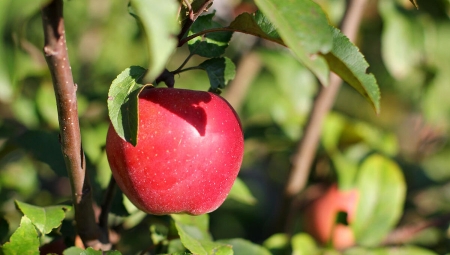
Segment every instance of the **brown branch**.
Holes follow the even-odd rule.
[[[43,27],[45,40],[44,52],[51,74],[56,97],[58,114],[60,129],[60,143],[72,189],[72,196],[75,213],[76,229],[85,246],[90,246],[96,248],[108,249],[109,246],[106,238],[101,236],[100,231],[95,219],[93,208],[92,190],[88,179],[86,173],[85,157],[81,145],[81,137],[78,117],[76,91],[78,86],[74,83],[67,52],[63,13],[63,0],[54,0],[42,8]]]
[[[321,88],[315,101],[313,107],[310,117],[306,125],[304,134],[302,139],[299,143],[296,152],[293,156],[292,161],[292,167],[289,179],[285,189],[284,212],[288,212],[288,215],[293,215],[290,211],[292,200],[305,186],[310,172],[311,166],[317,150],[322,129],[324,119],[334,104],[335,99],[341,85],[342,81],[337,75],[331,74],[329,86]],[[349,0],[347,11],[342,23],[342,32],[353,42],[357,34],[367,0]],[[286,228],[290,228],[292,219],[286,219],[285,224]]]
[[[235,111],[239,112],[242,104],[247,94],[249,88],[252,82],[260,71],[262,64],[258,54],[254,52],[250,52],[242,56],[236,72],[236,76],[234,80],[228,85],[226,90],[223,96],[233,107]]]
[[[429,228],[434,227],[446,227],[450,221],[450,214],[444,214],[432,219],[423,221],[418,223],[398,228],[391,232],[385,239],[382,244],[385,245],[396,245],[403,244],[413,239],[418,234],[422,231]]]
[[[180,32],[177,37],[178,38],[178,42],[182,42],[181,41],[185,35],[189,30],[192,25],[195,21],[202,13],[206,11],[209,6],[212,5],[213,1],[214,0],[205,0],[204,2],[198,9],[195,13],[191,13],[195,10],[189,10],[190,14],[188,18],[183,24]],[[178,47],[180,47],[184,44],[179,44]]]

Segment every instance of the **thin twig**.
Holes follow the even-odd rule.
[[[179,47],[183,46],[185,43],[189,41],[198,36],[210,33],[217,32],[228,32],[226,31],[235,32],[240,32],[235,29],[230,28],[226,27],[222,27],[220,28],[216,28],[208,29],[204,30],[192,35],[186,37],[180,40],[178,46]]]
[[[387,236],[383,242],[383,245],[396,245],[403,244],[411,240],[415,237],[422,231],[429,228],[434,227],[446,227],[450,221],[450,214],[444,214],[432,219],[423,221],[415,224],[405,226],[398,228],[393,231]]]
[[[288,215],[292,215],[286,207],[291,207],[292,198],[301,191],[305,187],[310,171],[313,160],[315,156],[318,145],[324,119],[332,107],[342,82],[341,78],[334,74],[331,74],[329,86],[321,88],[315,101],[313,107],[310,117],[306,125],[304,134],[302,139],[299,143],[296,152],[293,156],[291,173],[285,191],[285,195],[284,212],[288,211]],[[354,41],[358,32],[363,13],[367,0],[349,0],[347,11],[342,23],[342,32],[352,41]],[[285,227],[290,228],[292,219],[286,219]]]
[[[189,30],[192,25],[195,21],[202,13],[206,11],[209,6],[213,3],[213,0],[205,0],[204,2],[197,11],[193,14],[191,14],[192,9],[191,11],[190,9],[190,14],[188,18],[183,24],[180,32],[177,37],[179,42],[182,40],[185,35]],[[183,46],[179,44],[178,47],[179,47]]]
[[[92,190],[86,172],[85,157],[81,145],[81,137],[78,117],[76,93],[77,87],[73,80],[67,49],[63,15],[63,0],[54,0],[42,8],[43,27],[45,40],[44,52],[52,77],[56,97],[58,114],[60,129],[60,137],[61,147],[72,189],[72,196],[75,213],[76,229],[85,246],[90,246],[96,248],[108,248],[108,242],[101,238],[100,231],[96,222],[93,207]]]

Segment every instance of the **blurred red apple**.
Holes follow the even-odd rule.
[[[150,214],[160,215],[176,213],[185,213],[193,215],[198,215],[210,212],[218,208],[225,200],[238,174],[242,162],[244,145],[242,128],[238,116],[230,105],[221,97],[208,92],[168,88],[151,88],[143,90],[139,97],[139,124],[138,143],[136,147],[120,138],[111,124],[107,135],[106,152],[113,175],[118,185],[127,197],[140,209]]]
[[[322,244],[326,244],[331,243],[334,248],[339,249],[347,248],[355,244],[355,240],[352,229],[346,224],[337,222],[337,218],[340,212],[347,216],[345,220],[349,223],[354,219],[358,200],[358,191],[354,189],[350,190],[339,190],[336,185],[333,185],[328,188],[324,195],[313,202],[307,208],[305,214],[305,223],[306,231]]]

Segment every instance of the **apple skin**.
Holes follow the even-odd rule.
[[[310,204],[305,211],[305,223],[306,231],[322,244],[326,244],[331,241],[333,247],[340,250],[353,246],[355,243],[355,238],[351,227],[340,223],[334,223],[339,212],[347,212],[347,222],[351,223],[355,216],[359,194],[358,189],[342,190],[338,189],[337,185],[332,185],[326,190],[325,194]]]
[[[180,213],[195,215],[208,213],[218,208],[225,200],[239,172],[243,157],[244,143],[242,128],[238,116],[229,103],[219,96],[208,92],[169,88],[150,88],[141,92],[139,96],[139,121],[138,142],[136,147],[120,138],[110,124],[106,142],[106,152],[113,175],[119,187],[135,206],[147,213],[157,215]]]

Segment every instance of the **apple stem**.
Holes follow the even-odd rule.
[[[99,227],[96,222],[93,206],[92,189],[86,171],[85,157],[82,148],[77,106],[77,99],[76,95],[77,85],[74,83],[67,50],[64,24],[63,13],[63,0],[54,0],[43,6],[41,11],[42,17],[45,42],[44,51],[45,56],[49,69],[51,73],[56,100],[60,130],[60,143],[70,181],[75,214],[76,229],[85,246],[89,246],[99,249],[108,249],[111,247],[107,237],[102,236]]]
[[[285,226],[286,234],[291,232],[293,218],[296,213],[291,211],[294,209],[293,203],[296,197],[305,187],[310,173],[312,163],[315,156],[322,130],[322,125],[325,118],[332,107],[342,82],[340,77],[332,73],[330,79],[330,83],[328,87],[322,86],[314,102],[312,110],[307,123],[305,127],[305,131],[302,139],[298,144],[297,149],[293,157],[290,175],[286,184],[283,202],[279,220],[285,222],[279,226]],[[342,32],[353,42],[357,35],[367,0],[352,0],[348,2],[347,10],[341,24]]]

